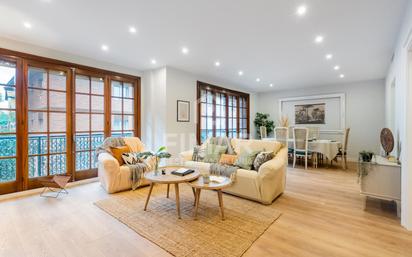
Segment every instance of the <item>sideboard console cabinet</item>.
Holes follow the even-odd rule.
[[[397,206],[397,215],[400,216],[401,196],[401,166],[396,163],[390,162],[385,158],[381,156],[375,156],[372,160],[369,171],[367,175],[361,178],[361,194],[366,196],[389,201],[395,201]]]

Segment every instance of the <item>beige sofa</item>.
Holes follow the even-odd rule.
[[[236,139],[231,139],[232,146],[236,153],[240,152],[241,148],[247,148],[251,150],[271,151],[275,151],[275,157],[261,166],[258,171],[253,170],[237,169],[236,179],[232,186],[224,190],[224,192],[260,202],[264,204],[271,204],[278,196],[284,192],[286,180],[286,173],[288,161],[288,149],[280,143],[275,141],[250,140]],[[187,151],[180,154],[182,159],[184,160],[185,166],[199,169],[202,172],[209,172],[210,163],[198,162],[192,161],[192,157],[193,151]]]
[[[118,161],[109,153],[101,153],[98,157],[98,176],[101,184],[104,189],[109,193],[114,193],[126,190],[131,189],[132,185],[131,176],[131,172],[129,168],[125,165],[120,166]],[[144,145],[139,138],[135,137],[127,137],[124,138],[126,145],[128,145],[132,152],[139,152],[144,151]],[[146,185],[149,183],[144,178],[141,185]]]

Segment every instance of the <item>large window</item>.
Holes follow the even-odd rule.
[[[97,161],[95,155],[95,150],[107,136],[140,136],[140,78],[98,69],[7,50],[0,48],[0,194],[24,190],[39,187],[39,178],[60,174],[69,174],[75,180],[97,176]]]
[[[67,76],[65,71],[49,69],[41,67],[29,66],[27,79],[28,111],[27,119],[28,129],[28,152],[29,178],[41,177],[50,175],[61,174],[65,174],[67,170],[67,118],[68,114],[67,109],[67,84],[68,86]]]
[[[0,184],[16,181],[16,158],[17,156],[16,147],[16,79],[15,81],[16,73],[16,63],[4,59],[0,59]]]
[[[75,149],[75,167],[76,171],[90,170],[97,167],[94,151],[104,140],[105,123],[104,112],[105,111],[104,104],[105,95],[104,82],[104,78],[100,77],[89,76],[76,74],[75,81],[75,140],[76,144]]]
[[[235,91],[207,84],[202,82],[198,82],[197,93],[199,101],[198,104],[198,120],[197,139],[199,143],[204,141],[208,138],[214,136],[227,136],[233,138],[249,138],[249,95],[245,93]]]
[[[111,135],[115,137],[117,136],[122,137],[132,136],[134,134],[135,124],[135,90],[132,84],[130,83],[114,80],[111,83]]]

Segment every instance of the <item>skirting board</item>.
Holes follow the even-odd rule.
[[[37,194],[40,194],[43,189],[43,187],[38,188],[29,190],[27,190],[13,193],[2,195],[0,195],[0,202],[3,201],[19,198]],[[96,182],[98,181],[98,180],[97,176],[96,178],[92,178],[78,181],[72,182],[67,184],[66,188],[69,188],[85,184]]]

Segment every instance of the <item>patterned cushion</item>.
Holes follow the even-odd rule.
[[[124,160],[122,158],[122,154],[130,152],[130,150],[128,146],[126,144],[125,146],[113,147],[110,148],[113,156],[119,163],[120,166],[124,164]]]
[[[219,164],[226,165],[234,165],[235,162],[237,158],[237,155],[223,154],[222,153],[220,160],[219,159]]]
[[[193,150],[192,161],[196,161],[199,162],[203,161],[203,160],[205,157],[205,146],[201,145],[199,146],[195,146]]]
[[[142,163],[143,161],[142,159],[138,157],[139,152],[130,152],[128,153],[124,153],[122,154],[122,158],[125,164],[128,165],[134,165],[138,163]]]
[[[204,162],[211,163],[218,163],[222,154],[224,154],[227,150],[227,146],[223,146],[212,144],[207,144],[206,147],[206,154],[204,160]]]
[[[236,166],[238,166],[243,169],[250,170],[252,169],[252,166],[254,161],[256,157],[260,152],[261,151],[256,151],[245,149],[244,149],[238,157],[235,163],[233,164]]]
[[[253,166],[256,171],[258,171],[261,165],[266,162],[274,158],[274,153],[272,152],[260,152],[256,157],[253,163]]]

